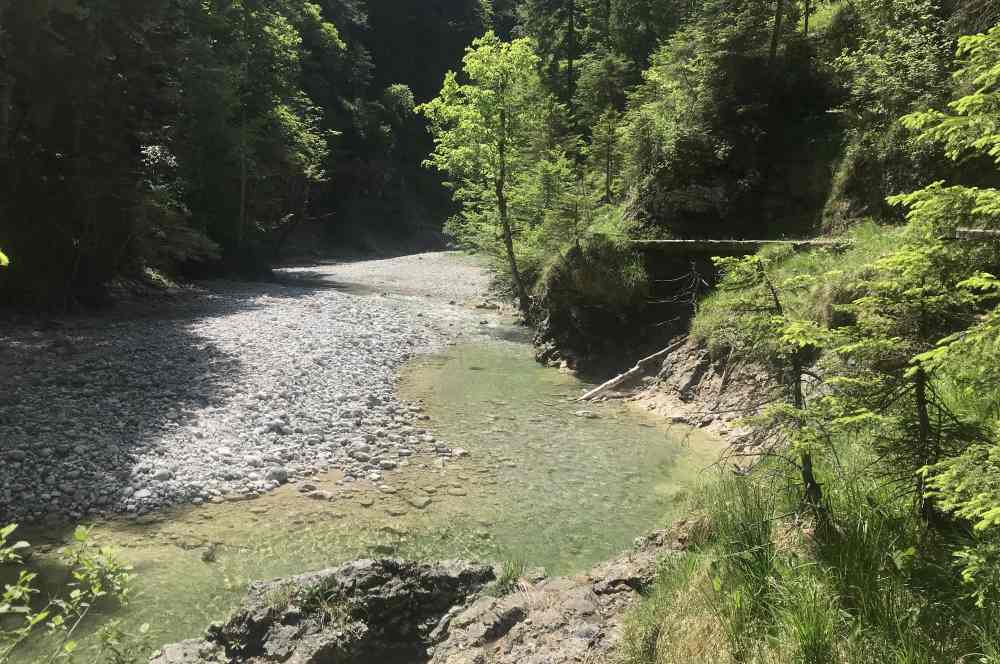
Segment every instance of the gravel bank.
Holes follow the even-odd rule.
[[[392,470],[422,457],[445,458],[462,452],[422,430],[419,406],[400,403],[392,393],[396,372],[414,354],[432,351],[479,327],[485,315],[474,309],[487,291],[488,277],[478,265],[457,254],[437,253],[384,260],[281,270],[279,283],[209,282],[148,314],[126,308],[106,316],[51,321],[44,328],[0,327],[0,366],[8,379],[0,396],[0,522],[58,521],[119,512],[141,514],[167,505],[245,499],[322,470],[342,470],[346,481],[381,482]]]

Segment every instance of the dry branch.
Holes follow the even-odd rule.
[[[590,400],[624,383],[630,379],[643,372],[648,364],[666,356],[684,344],[686,340],[681,340],[654,354],[642,359],[630,370],[615,377],[580,397],[577,401],[585,401]]]

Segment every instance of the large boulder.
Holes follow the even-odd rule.
[[[300,664],[427,661],[426,648],[441,620],[454,606],[462,606],[495,576],[492,567],[464,562],[443,562],[430,565],[390,560],[361,560],[319,572],[252,585],[242,605],[225,624],[210,626],[206,638],[165,647],[152,659],[153,664],[263,664],[273,662]]]

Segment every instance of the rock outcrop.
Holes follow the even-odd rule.
[[[455,606],[463,604],[494,578],[492,567],[462,562],[446,562],[430,565],[388,560],[361,560],[319,572],[252,585],[241,607],[223,624],[210,626],[205,639],[167,646],[152,660],[153,664],[264,664],[273,662],[304,664],[426,661],[426,646],[442,618]]]
[[[640,596],[640,591],[652,583],[660,556],[678,552],[684,544],[666,532],[661,531],[637,541],[636,549],[620,557],[597,566],[586,574],[574,577],[559,577],[532,582],[522,581],[515,592],[500,598],[482,596],[466,608],[452,610],[446,639],[431,647],[430,664],[563,664],[606,661],[614,651],[620,639],[626,611]]]
[[[675,554],[684,547],[683,539],[662,531],[638,540],[635,549],[582,575],[572,577],[520,579],[513,591],[501,597],[489,594],[494,574],[492,567],[464,562],[421,564],[389,560],[364,560],[316,573],[252,585],[244,603],[225,624],[210,627],[205,638],[164,647],[153,659],[152,664],[271,664],[359,664],[363,663],[480,664],[557,664],[586,661],[596,662],[612,653],[620,638],[625,612],[653,580],[659,556]]]

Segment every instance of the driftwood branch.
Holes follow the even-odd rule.
[[[577,401],[588,401],[626,382],[644,371],[646,366],[651,363],[663,358],[683,345],[686,341],[682,340],[654,354],[642,359],[630,370],[615,377],[580,397]]]
[[[954,234],[945,236],[939,239],[949,241],[1000,241],[1000,230],[992,229],[957,228]]]

